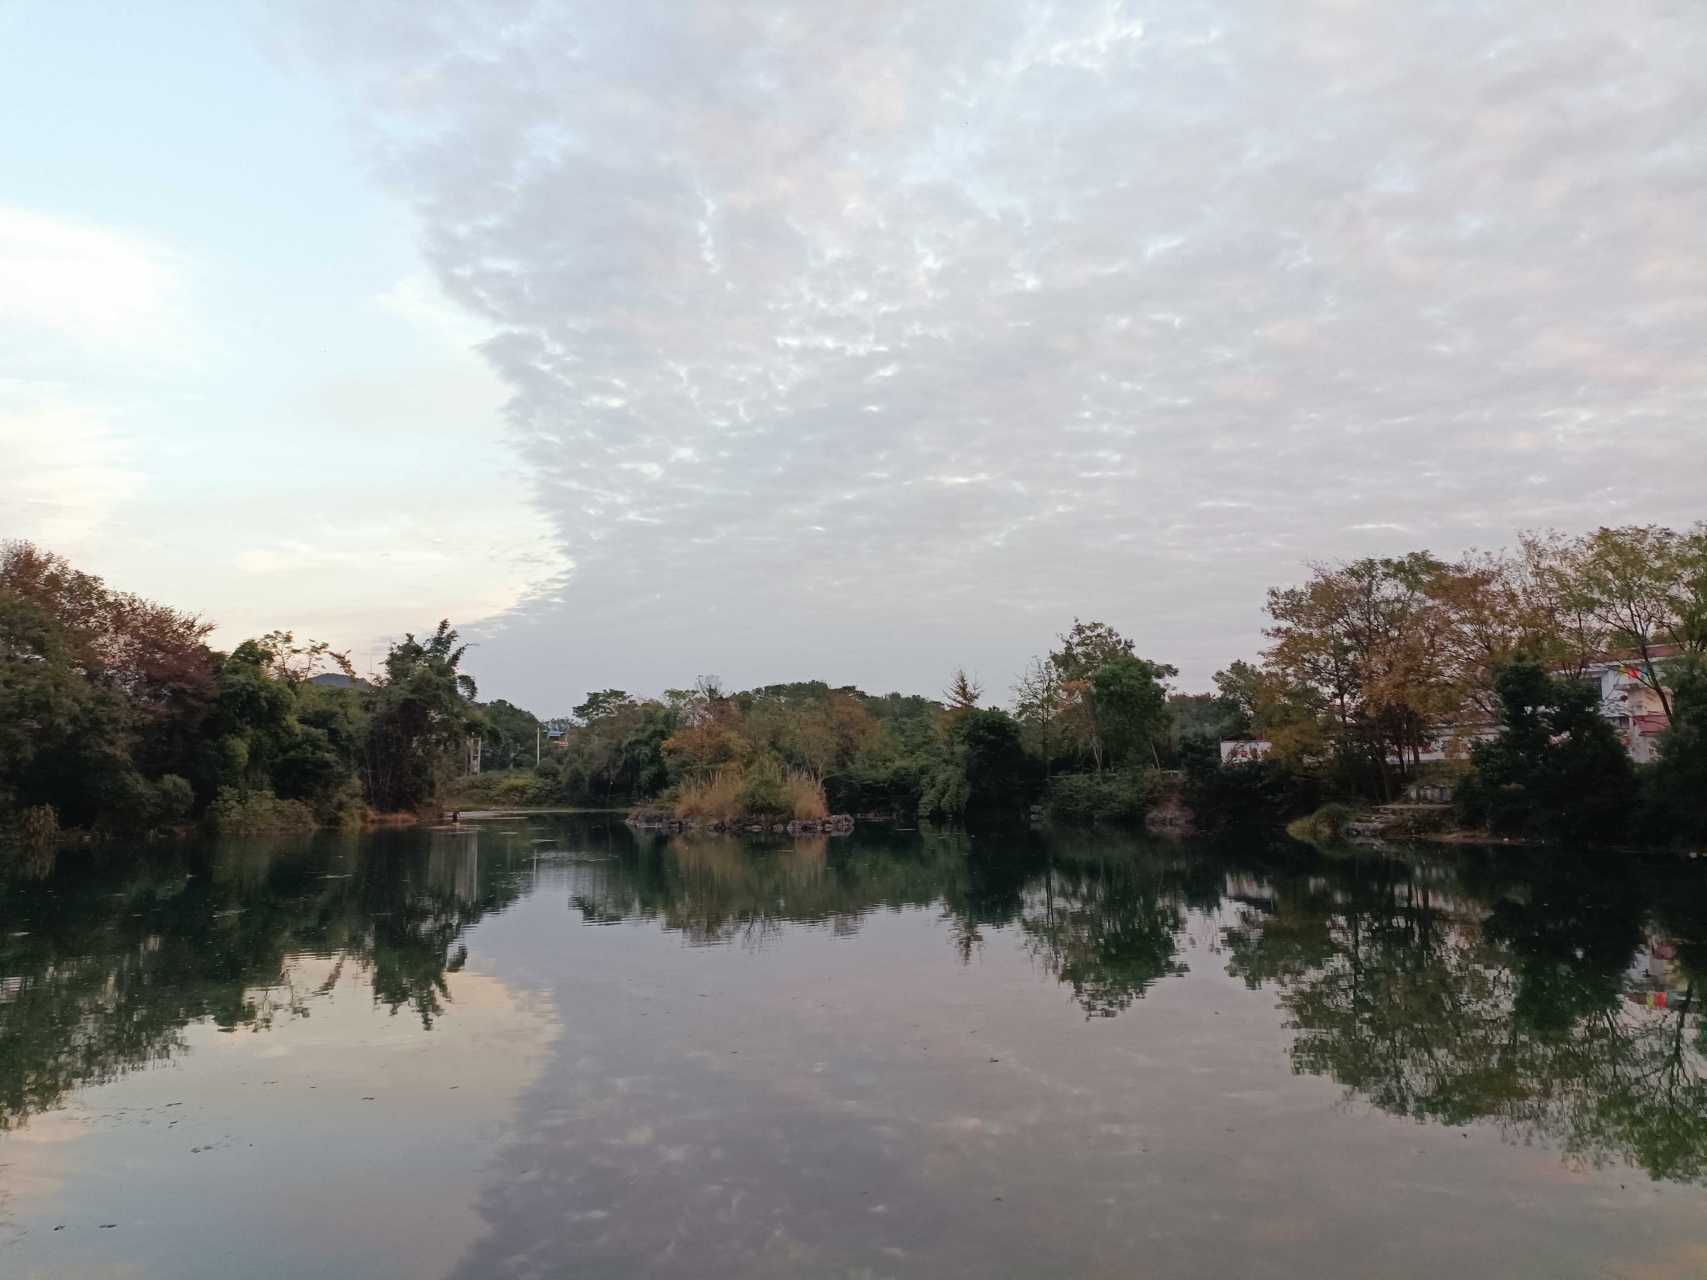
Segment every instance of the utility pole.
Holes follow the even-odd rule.
[[[536,723],[536,771],[541,763],[540,751],[542,726]]]

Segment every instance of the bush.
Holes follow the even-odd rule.
[[[154,789],[156,794],[155,819],[158,825],[168,826],[180,823],[187,819],[193,809],[195,800],[193,787],[184,777],[174,774],[165,774],[155,782]]]
[[[190,815],[195,798],[191,783],[177,774],[167,774],[152,782],[128,768],[112,776],[105,789],[105,810],[100,824],[104,830],[125,836],[146,836],[181,823]]]
[[[208,825],[219,834],[260,834],[312,830],[317,825],[312,811],[300,801],[279,799],[269,791],[259,790],[246,792],[233,787],[225,787],[220,789],[207,814]]]
[[[1181,755],[1184,777],[1183,797],[1194,813],[1197,826],[1204,830],[1275,824],[1309,812],[1320,803],[1322,788],[1319,779],[1272,758],[1223,766],[1216,742],[1181,743]]]
[[[1111,771],[1099,774],[1091,773],[1059,775],[1049,785],[1047,804],[1052,816],[1072,820],[1141,820],[1153,803],[1152,786],[1154,771]]]
[[[971,798],[971,786],[965,768],[957,761],[951,761],[935,767],[924,777],[917,812],[924,817],[959,818],[964,816]]]
[[[452,790],[450,803],[458,807],[524,807],[552,805],[558,798],[555,775],[547,776],[532,770],[515,770],[490,772],[459,779]]]
[[[863,813],[868,812],[886,813],[895,817],[910,817],[918,812],[925,783],[925,771],[916,759],[857,761],[847,773],[835,775],[825,780],[827,800],[833,812]]]
[[[1318,844],[1338,844],[1345,839],[1356,812],[1351,807],[1337,802],[1331,802],[1322,806],[1307,816],[1291,822],[1286,828],[1288,835],[1297,840]]]

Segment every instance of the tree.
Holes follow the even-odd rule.
[[[1646,824],[1652,836],[1662,842],[1707,842],[1707,661],[1693,655],[1667,675],[1673,686],[1673,717],[1660,745],[1660,756],[1646,779],[1648,798]]]
[[[602,718],[607,717],[633,705],[634,701],[625,691],[614,689],[588,692],[585,700],[573,709],[573,717],[585,725]]]
[[[1495,680],[1500,702],[1500,729],[1496,738],[1472,748],[1472,772],[1460,786],[1457,800],[1466,817],[1504,832],[1541,834],[1556,837],[1604,838],[1614,834],[1632,813],[1636,777],[1628,755],[1600,711],[1597,690],[1579,682],[1553,677],[1533,661],[1519,660],[1502,669]]]
[[[479,707],[482,770],[499,770],[534,766],[541,747],[543,726],[536,716],[500,698]]]
[[[1155,739],[1165,735],[1168,722],[1167,693],[1161,681],[1162,675],[1175,673],[1172,667],[1163,667],[1123,654],[1104,662],[1091,676],[1091,692],[1102,742],[1109,757],[1117,761],[1147,754],[1154,765],[1161,766]]]
[[[478,728],[478,717],[471,703],[477,692],[473,679],[457,669],[466,650],[446,620],[423,642],[410,633],[390,649],[384,662],[384,676],[373,694],[374,708],[366,753],[366,784],[369,801],[382,810],[413,810],[428,804],[436,793],[439,770]]]
[[[67,797],[47,790],[39,765],[75,746],[72,729],[85,719],[97,692],[70,661],[63,628],[40,605],[0,589],[0,810],[43,804],[62,807]]]
[[[1251,722],[1236,702],[1220,693],[1202,693],[1198,694],[1170,693],[1167,698],[1167,705],[1176,743],[1194,739],[1211,742],[1248,736],[1251,731]]]
[[[1406,775],[1419,756],[1433,725],[1458,717],[1465,693],[1446,659],[1450,617],[1436,596],[1446,566],[1424,551],[1397,558],[1368,558],[1338,566],[1314,565],[1310,580],[1301,587],[1270,590],[1267,608],[1275,623],[1266,632],[1272,643],[1265,660],[1289,684],[1311,690],[1333,717],[1325,729],[1344,766],[1380,777],[1382,791],[1391,794],[1390,764]]]
[[[1658,526],[1629,526],[1621,528],[1601,528],[1583,540],[1575,567],[1575,590],[1582,609],[1604,628],[1612,646],[1633,650],[1639,661],[1643,684],[1655,691],[1669,720],[1672,713],[1670,695],[1655,666],[1656,650],[1689,634],[1680,624],[1680,609],[1686,616],[1694,612],[1685,598],[1686,546],[1674,531]]]
[[[1105,740],[1093,687],[1095,673],[1112,660],[1134,657],[1134,644],[1105,623],[1075,619],[1073,627],[1058,639],[1060,647],[1050,652],[1049,659],[1059,678],[1062,706],[1059,722],[1067,733],[1092,759],[1098,773],[1104,766]]]
[[[957,668],[952,675],[949,686],[943,695],[951,714],[962,713],[975,709],[983,694],[982,685],[975,679],[969,677],[963,668]]]
[[[1061,677],[1055,665],[1046,658],[1034,657],[1014,688],[1016,716],[1035,744],[1037,752],[1043,761],[1045,778],[1049,777],[1057,745],[1057,726],[1063,703],[1063,690]]]
[[[943,754],[928,776],[919,808],[926,814],[953,818],[1000,813],[1018,808],[1029,799],[1028,766],[1018,722],[1004,710],[968,708],[950,724]]]

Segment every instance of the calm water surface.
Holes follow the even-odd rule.
[[[602,817],[497,818],[454,829],[64,858],[0,880],[0,1274],[11,1276],[1407,1276],[1707,1276],[1707,1030],[1697,994],[1707,971],[1707,863],[1638,865],[1503,851],[1330,858],[1296,845],[1154,843],[1111,832],[974,838],[865,829],[848,838],[791,842],[638,837]]]

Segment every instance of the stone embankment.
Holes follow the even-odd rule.
[[[637,811],[628,815],[625,823],[640,830],[676,833],[691,832],[706,832],[724,834],[848,834],[854,829],[855,821],[851,815],[835,815],[819,819],[783,819],[765,815],[743,815],[725,819],[684,818],[665,813]]]
[[[1446,832],[1452,826],[1453,810],[1451,805],[1442,803],[1395,803],[1380,806],[1346,824],[1346,834],[1355,840],[1377,840],[1434,836]]]

